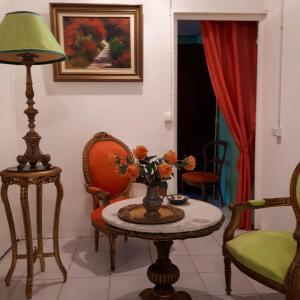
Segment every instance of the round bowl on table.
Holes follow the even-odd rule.
[[[185,204],[188,200],[189,199],[188,196],[179,194],[173,194],[171,195],[167,195],[166,197],[171,204],[176,205],[180,205]]]

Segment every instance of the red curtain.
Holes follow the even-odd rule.
[[[251,198],[253,193],[254,171],[254,154],[255,132],[256,108],[256,78],[257,56],[257,23],[245,21],[202,21],[200,25],[209,72],[212,84],[218,104],[236,144],[239,150],[239,156],[237,166],[239,173],[236,197],[236,203],[246,202]],[[252,226],[252,219],[251,212],[247,211],[242,215],[241,228],[249,230]]]

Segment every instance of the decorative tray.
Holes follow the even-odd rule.
[[[144,217],[146,210],[142,204],[133,204],[122,208],[119,210],[118,215],[121,220],[133,223],[140,224],[162,224],[174,222],[181,220],[185,215],[183,210],[173,206],[167,205],[163,205],[159,210],[159,217],[154,218]]]

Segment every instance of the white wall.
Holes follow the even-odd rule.
[[[92,205],[91,199],[84,190],[84,180],[82,170],[82,151],[86,142],[98,131],[106,131],[121,139],[132,148],[138,144],[145,144],[151,152],[161,154],[170,148],[171,142],[171,131],[164,125],[163,112],[170,110],[171,75],[170,70],[170,33],[169,0],[139,1],[111,1],[107,3],[143,4],[144,20],[144,83],[107,83],[103,82],[81,83],[75,82],[63,83],[57,83],[53,81],[52,66],[33,66],[33,78],[36,106],[40,112],[36,117],[37,130],[42,137],[41,146],[42,151],[51,154],[53,164],[60,166],[63,170],[62,179],[65,193],[62,205],[60,232],[61,236],[86,235],[91,233],[90,216]],[[21,138],[26,131],[26,119],[22,112],[25,106],[23,92],[25,73],[22,67],[15,74],[16,86],[21,87],[16,90],[17,113],[18,151],[22,152],[24,148],[24,143]],[[24,0],[12,0],[12,10],[32,10],[41,14],[49,22],[49,12],[48,1],[26,1],[26,6]],[[49,217],[49,211],[53,209],[54,202],[47,193],[44,203],[45,233],[50,234],[52,226]],[[92,1],[96,3],[105,1]]]
[[[1,76],[0,85],[1,96],[0,103],[0,136],[1,140],[0,149],[0,170],[4,169],[10,166],[15,165],[16,143],[15,116],[15,110],[13,88],[13,82],[12,78],[13,68],[8,65],[0,64],[0,78]],[[0,257],[10,246],[10,238],[8,225],[5,213],[4,207],[1,200],[0,207]],[[0,1],[0,20],[4,17],[5,13],[9,10],[9,4],[8,0]],[[12,208],[15,209],[16,204],[12,200]],[[18,220],[16,225],[18,228]]]
[[[280,33],[278,29],[281,19],[281,0],[264,1],[241,0],[191,0],[111,1],[107,3],[143,4],[144,16],[144,83],[138,83],[62,83],[53,82],[51,66],[33,66],[33,77],[36,106],[40,112],[36,119],[37,131],[42,135],[41,150],[52,155],[52,163],[63,168],[62,179],[65,191],[61,215],[60,236],[83,236],[91,233],[89,214],[92,206],[90,199],[83,189],[82,158],[82,150],[87,140],[97,131],[106,131],[121,139],[131,147],[141,143],[147,145],[151,152],[160,154],[175,145],[174,127],[164,124],[163,113],[174,109],[173,89],[176,82],[171,78],[174,74],[174,67],[172,63],[171,43],[173,30],[171,13],[201,13],[205,12],[224,13],[261,13],[268,10],[268,15],[264,22],[263,30],[265,49],[261,62],[265,71],[261,78],[260,84],[264,86],[259,123],[260,141],[261,145],[258,149],[257,180],[257,196],[279,196],[287,193],[291,170],[298,160],[298,146],[300,137],[297,129],[300,121],[298,99],[300,93],[297,80],[299,76],[299,62],[293,58],[298,56],[300,44],[296,37],[297,20],[299,8],[298,0],[286,0],[284,11],[283,64],[282,71],[282,125],[284,132],[280,145],[271,134],[271,128],[275,126],[278,113],[278,99],[280,76]],[[18,149],[14,151],[13,138],[9,133],[3,137],[10,142],[9,153],[22,153],[25,149],[22,137],[26,131],[27,125],[26,118],[23,114],[24,107],[25,71],[20,67],[15,67],[13,77],[17,88],[14,95],[6,91],[7,99],[15,98],[17,121],[16,120]],[[49,22],[49,14],[48,1],[29,0],[25,2],[21,0],[10,0],[11,10],[32,10],[38,12]],[[54,204],[50,185],[46,186],[44,208],[45,229],[46,235],[51,235],[50,213]],[[13,119],[10,117],[11,131],[14,135]],[[100,0],[91,3],[106,3]],[[9,90],[7,82],[4,88]]]
[[[300,37],[298,33],[300,5],[299,1],[295,0],[285,0],[283,10],[283,31],[282,54],[281,87],[280,96],[281,104],[276,101],[272,101],[271,97],[266,98],[263,114],[265,116],[264,127],[265,140],[262,150],[263,158],[261,162],[262,170],[262,178],[260,182],[260,196],[274,197],[277,196],[284,196],[289,194],[289,184],[292,172],[299,160],[300,156],[299,146],[300,142],[300,87],[299,83],[300,73],[300,62],[299,58],[300,48]],[[294,229],[295,223],[295,218],[291,209],[276,208],[263,211],[261,218],[261,228],[267,228]],[[276,141],[271,135],[271,128],[276,126],[278,116],[283,133],[281,140]],[[272,91],[271,84],[269,90],[270,94],[278,89],[275,85]]]

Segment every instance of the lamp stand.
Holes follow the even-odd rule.
[[[26,66],[26,92],[25,94],[27,99],[26,103],[28,106],[24,111],[28,118],[28,124],[29,130],[23,138],[26,143],[26,152],[22,155],[17,155],[17,161],[19,164],[17,167],[18,170],[31,171],[43,170],[47,170],[51,167],[49,154],[43,154],[40,149],[39,144],[41,137],[35,130],[35,117],[38,112],[34,107],[35,102],[33,101],[34,93],[33,89],[31,72],[31,68],[34,63],[34,59],[37,55],[30,53],[21,53],[20,56],[24,65]],[[42,165],[37,165],[38,161],[42,163]]]

